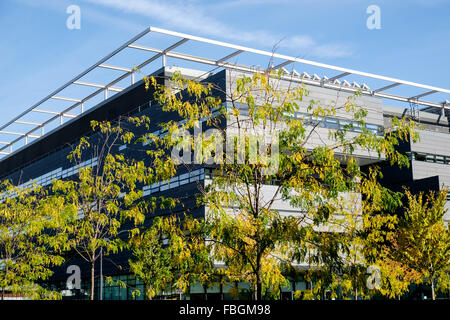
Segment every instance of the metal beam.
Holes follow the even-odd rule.
[[[435,90],[432,90],[415,96],[409,98],[409,100],[415,100],[425,96],[433,94],[439,92]]]
[[[130,48],[146,51],[157,53],[162,53],[163,51],[164,50],[149,47],[138,45],[131,44],[127,46]]]
[[[31,111],[33,112],[44,113],[48,114],[61,115],[65,117],[74,118],[78,115],[74,114],[70,114],[63,112],[51,111],[47,110],[35,109]]]
[[[145,30],[125,43],[117,49],[112,52],[87,69],[65,84],[60,87],[44,98],[32,106],[10,121],[0,127],[0,130],[2,130],[10,125],[15,121],[19,119],[46,101],[75,82],[93,70],[99,65],[103,63],[124,49],[128,47],[129,44],[133,43],[141,38],[151,31],[150,27],[145,29]]]
[[[70,107],[64,110],[60,113],[43,110],[31,110],[34,111],[48,113],[57,114],[57,115],[48,120],[41,125],[44,126],[49,123],[57,119],[60,114],[67,117],[69,115],[65,112],[68,112],[73,109],[100,93],[105,89],[101,88],[88,96],[84,98],[81,102],[76,103]],[[164,51],[155,55],[137,66],[138,70],[144,67],[153,61],[161,57]],[[118,78],[114,80],[105,86],[111,89],[112,86],[118,82],[124,79],[132,73],[128,72]],[[187,41],[180,41],[169,47],[170,48],[174,48],[179,45]],[[36,127],[28,132],[29,135],[41,127]],[[21,137],[11,142],[11,144],[18,142],[23,138]],[[6,148],[7,147],[0,147],[0,151]]]
[[[183,38],[183,39],[170,46],[163,50],[164,53],[166,53],[174,49],[188,41],[190,40],[187,38]]]
[[[389,77],[355,70],[322,63],[275,53],[271,52],[228,43],[205,38],[191,35],[154,27],[150,27],[150,31],[154,32],[169,35],[177,37],[189,39],[191,40],[220,46],[257,54],[270,57],[277,58],[314,66],[353,74],[376,79],[388,81],[421,88],[438,91],[450,94],[450,90],[422,84]]]
[[[243,71],[253,72],[256,70],[253,68],[236,64],[234,64],[227,62],[219,62],[216,60],[189,55],[183,53],[173,52],[174,51],[167,53],[167,55],[173,58],[175,58],[203,64],[205,64],[213,66],[219,66],[238,70]]]
[[[98,67],[108,69],[114,70],[127,72],[131,72],[133,70],[129,68],[127,68],[114,66],[102,64],[98,65]]]
[[[239,70],[239,71],[254,72],[256,69],[249,67],[235,64],[227,63],[219,63],[215,60],[204,58],[194,56],[176,52],[170,52],[166,54],[171,57],[209,65],[216,66],[218,65],[224,67]],[[388,86],[378,89],[378,91],[373,91],[373,95],[381,97],[404,102],[408,102],[408,99],[403,97],[387,94],[377,93],[399,85],[401,84],[393,84]],[[292,76],[286,76],[286,78],[295,82],[311,84],[312,85],[321,85],[318,81],[309,80],[305,79],[298,79]],[[324,86],[338,89],[351,92],[355,92],[357,90],[350,88],[342,88],[338,86],[337,87],[330,83]],[[438,104],[419,100],[417,103],[421,105],[435,107],[440,105]]]
[[[29,125],[40,126],[43,124],[41,123],[32,122],[26,121],[16,120],[15,123]]]
[[[315,86],[320,85],[329,88],[335,89],[334,80],[351,74],[391,82],[392,84],[371,92],[372,96],[394,100],[407,102],[411,100],[420,105],[450,109],[449,105],[419,100],[419,98],[438,92],[450,93],[450,90],[378,75],[297,58],[270,52],[194,36],[157,28],[151,26],[99,61],[70,81],[7,123],[0,127],[0,131],[15,123],[29,124],[37,127],[6,145],[10,147],[25,136],[37,137],[31,133],[37,130],[42,129],[49,123],[59,118],[78,116],[67,112],[81,105],[83,110],[84,103],[88,100],[102,92],[107,96],[109,90],[119,92],[125,89],[113,87],[115,84],[131,75],[132,83],[135,70],[127,68],[105,64],[105,62],[118,53],[127,48],[133,48],[157,53],[136,67],[140,68],[159,58],[165,61],[166,57],[170,57],[203,64],[245,71],[254,72],[260,70],[256,68],[225,62],[229,59],[239,54],[246,52],[279,59],[284,62],[274,68],[281,68],[291,63],[301,63],[331,70],[343,72],[327,80],[325,84],[313,79],[301,79],[291,76],[290,80]],[[214,60],[171,51],[189,40],[201,42],[225,48],[230,48],[235,51],[218,60]],[[179,41],[163,50],[136,45],[135,42],[150,32],[154,32],[181,38]],[[125,72],[121,76],[105,85],[80,81],[82,77],[98,67]],[[74,84],[100,88],[82,99],[67,98],[56,95],[69,86]],[[381,92],[400,85],[406,85],[429,90],[410,98],[390,94],[386,94]],[[36,108],[49,99],[55,99],[75,102],[71,106],[59,112],[39,109]],[[52,117],[41,124],[25,121],[20,119],[29,112],[51,113]],[[343,87],[339,90],[352,92],[355,88]],[[288,79],[290,75],[283,75],[283,79]],[[1,151],[7,147],[0,147]]]
[[[387,90],[394,87],[398,86],[402,83],[393,83],[395,84],[388,85],[384,87],[374,90],[373,93],[376,93]]]
[[[333,77],[329,78],[328,81],[332,82],[340,78],[350,75],[352,73],[347,72],[343,72],[345,73],[342,73]]]
[[[0,131],[0,134],[4,134],[15,135],[24,136],[24,137],[26,136],[34,138],[40,138],[40,136],[28,134],[26,133],[17,132],[5,131],[1,130],[3,131]]]
[[[285,66],[293,63],[293,61],[286,61],[282,63],[281,63],[274,67],[272,68],[276,70],[281,68]]]
[[[219,62],[217,63],[225,61],[244,52],[243,50],[238,50],[218,60],[215,61]]]
[[[78,102],[82,101],[79,99],[64,97],[56,96],[52,96],[51,99],[62,100],[67,101]]]
[[[111,91],[113,91],[120,92],[124,90],[123,88],[111,87],[113,86],[109,87],[104,85],[93,83],[84,82],[80,81],[76,81],[72,83],[74,84],[84,86],[101,88],[103,89],[107,89]],[[81,102],[81,100],[77,101],[80,102]]]
[[[393,100],[395,100],[403,102],[410,102],[409,98],[407,98],[395,95],[383,93],[374,93],[374,96],[379,96],[377,97],[385,98]],[[419,100],[415,100],[414,103],[425,106],[431,107],[442,108],[442,104],[430,102],[428,101]],[[448,108],[446,107],[448,109],[450,109],[450,105]]]

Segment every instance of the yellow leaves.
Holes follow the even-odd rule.
[[[1,183],[0,193],[2,197],[0,204],[0,239],[2,250],[0,250],[0,267],[3,271],[0,275],[0,287],[7,288],[14,293],[32,299],[52,299],[61,298],[59,295],[36,284],[38,280],[47,280],[52,274],[51,267],[59,265],[63,262],[63,258],[58,255],[65,246],[65,237],[53,234],[60,225],[60,221],[53,220],[55,207],[47,198],[47,192],[36,185],[29,187],[15,187],[7,181]]]
[[[153,76],[149,77],[145,77],[143,78],[145,83],[145,89],[148,90],[149,90],[150,86],[155,87],[157,86],[157,81],[155,77]]]
[[[289,281],[283,276],[282,271],[280,267],[280,262],[274,258],[269,256],[265,256],[261,261],[261,267],[262,281],[264,290],[263,294],[266,292],[270,294],[273,298],[279,298],[279,294],[280,292],[279,288],[284,287],[290,285]]]
[[[381,284],[380,293],[385,296],[391,299],[397,298],[409,290],[409,286],[413,283],[418,284],[423,280],[420,274],[411,269],[406,265],[401,262],[395,261],[387,258],[379,261],[379,265],[381,272]]]

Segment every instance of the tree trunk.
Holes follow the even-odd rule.
[[[207,287],[206,285],[203,285],[204,293],[204,300],[207,301],[208,300]]]
[[[435,300],[435,292],[434,279],[432,279],[431,282],[432,298],[432,300]]]
[[[259,277],[260,279],[258,280],[257,287],[257,300],[262,300],[262,288],[261,277]]]
[[[143,286],[143,291],[142,293],[144,300],[150,300],[149,298],[148,291],[148,287],[146,283],[144,283]]]
[[[358,300],[358,290],[359,289],[355,288],[355,300]]]
[[[146,301],[147,300],[153,300],[153,298],[150,293],[150,291],[151,287],[149,285],[145,284],[144,285],[144,293],[143,293]]]
[[[95,286],[95,261],[94,259],[91,263],[91,287],[90,300],[94,300]]]
[[[2,289],[1,300],[3,301],[5,297],[5,287],[2,287]],[[5,271],[5,280],[8,276],[8,266],[6,262]]]
[[[256,289],[255,296],[257,301],[262,300],[262,280],[261,271],[261,267],[262,266],[258,265],[256,275]]]
[[[261,259],[262,257],[260,253],[260,249],[258,245],[257,249],[256,264],[256,271],[255,269],[256,280],[254,294],[254,300],[262,300],[262,284],[261,265]]]

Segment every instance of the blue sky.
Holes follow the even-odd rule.
[[[233,0],[229,1],[197,0],[179,1],[133,0],[0,0],[0,89],[1,125],[36,102],[148,26],[154,26],[257,48],[269,50],[281,40],[276,52],[317,61],[450,89],[450,0],[390,0],[386,1],[342,0]],[[381,30],[370,30],[366,27],[367,7],[374,4],[381,8]],[[70,5],[78,5],[81,10],[81,30],[69,30],[66,26],[67,15],[66,8]],[[156,37],[153,44],[149,39],[145,44],[156,47],[164,41]],[[298,71],[304,71],[301,66],[295,66]],[[126,62],[126,57],[119,61]]]

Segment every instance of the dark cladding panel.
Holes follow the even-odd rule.
[[[120,116],[135,111],[140,107],[147,106],[154,94],[150,91],[146,91],[144,81],[139,81],[134,85],[89,110],[84,114],[68,122],[42,138],[29,144],[21,150],[0,161],[0,179],[23,167],[44,157],[51,157],[51,154],[62,147],[76,143],[80,137],[89,135],[91,131],[90,123],[92,120],[101,121],[112,121],[116,119]]]

